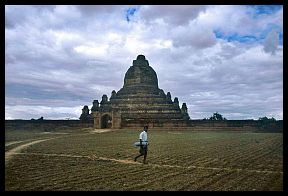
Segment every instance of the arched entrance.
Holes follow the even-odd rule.
[[[110,115],[106,114],[102,116],[101,121],[101,128],[112,128],[112,119]]]

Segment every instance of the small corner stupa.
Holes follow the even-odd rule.
[[[138,55],[136,60],[133,60],[133,64],[127,71],[125,75],[123,87],[117,92],[114,89],[111,93],[110,99],[104,94],[101,101],[95,100],[93,101],[93,105],[91,109],[91,114],[89,114],[89,108],[85,107],[81,116],[82,119],[94,118],[94,128],[110,128],[141,127],[147,125],[150,127],[170,127],[185,126],[190,119],[186,103],[183,103],[181,109],[179,106],[179,102],[177,97],[172,101],[170,92],[164,93],[164,91],[158,87],[158,81],[157,74],[149,64],[144,55]]]

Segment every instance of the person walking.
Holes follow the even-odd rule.
[[[135,163],[139,157],[144,155],[143,163],[146,164],[147,164],[146,160],[148,147],[148,136],[147,134],[148,130],[148,126],[144,126],[144,130],[140,133],[139,137],[140,143],[140,148],[139,153],[141,153],[134,158]]]

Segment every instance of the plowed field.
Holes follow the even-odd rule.
[[[113,190],[170,190],[177,191],[212,190],[255,191],[272,190],[283,191],[283,133],[222,132],[197,132],[186,130],[172,130],[160,131],[152,129],[148,131],[149,143],[147,160],[149,164],[142,164],[142,156],[135,163],[134,158],[138,153],[138,149],[132,145],[138,138],[140,130],[114,130],[100,131],[87,129],[77,130],[61,129],[56,131],[48,132],[17,130],[5,130],[5,190],[74,190],[97,191],[102,190],[106,191]]]

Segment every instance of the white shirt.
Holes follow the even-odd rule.
[[[142,131],[139,136],[139,140],[140,138],[143,142],[147,142],[148,140],[147,132],[146,131]]]

